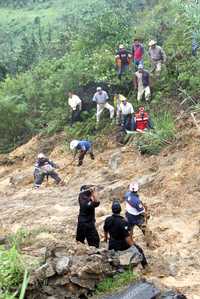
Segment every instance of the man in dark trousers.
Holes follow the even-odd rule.
[[[42,153],[38,154],[37,160],[35,164],[34,175],[34,186],[36,189],[40,187],[46,175],[47,178],[49,176],[53,178],[56,182],[56,184],[57,184],[61,183],[61,179],[58,175],[55,170],[55,168],[59,168],[58,167],[54,162],[50,160]]]
[[[119,200],[115,199],[113,202],[112,207],[112,212],[113,212],[112,216],[107,217],[104,224],[104,239],[106,243],[109,239],[109,244],[108,249],[110,250],[121,251],[126,250],[132,246],[135,246],[141,255],[142,255],[143,259],[141,263],[143,268],[145,268],[148,264],[143,251],[139,246],[135,244],[132,238],[132,237],[128,223],[125,219],[124,217],[120,216],[121,208],[121,206]]]
[[[100,239],[97,231],[95,225],[95,208],[97,208],[100,204],[101,203],[97,200],[95,191],[94,186],[90,185],[84,185],[80,188],[79,201],[80,209],[78,218],[78,222],[76,236],[76,241],[78,241],[84,244],[85,238],[90,246],[93,246],[97,248],[99,248]]]

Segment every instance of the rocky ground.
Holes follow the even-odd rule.
[[[2,236],[15,232],[21,227],[32,232],[32,237],[23,249],[24,253],[28,256],[40,257],[47,246],[62,242],[71,247],[75,246],[75,236],[78,207],[77,197],[79,189],[82,184],[95,184],[98,188],[98,195],[101,200],[101,205],[97,210],[97,226],[101,235],[104,220],[110,213],[111,202],[114,197],[119,197],[123,203],[123,195],[127,188],[130,181],[137,179],[141,183],[140,195],[144,202],[148,205],[151,215],[149,222],[149,227],[152,232],[152,247],[147,249],[141,231],[135,229],[135,239],[143,248],[148,258],[150,265],[150,272],[146,275],[147,279],[157,284],[171,288],[176,288],[181,291],[191,299],[200,299],[200,255],[199,251],[200,239],[200,207],[199,203],[200,193],[200,147],[199,136],[194,127],[178,134],[175,142],[164,149],[159,156],[142,156],[131,146],[118,147],[114,142],[108,142],[106,151],[96,154],[96,159],[92,162],[88,156],[80,168],[73,165],[69,165],[72,158],[70,154],[66,152],[61,144],[62,136],[51,139],[49,143],[42,143],[40,138],[35,137],[27,144],[17,149],[8,156],[0,156],[0,207],[1,211],[0,232]],[[50,157],[56,161],[63,168],[59,172],[66,182],[66,186],[60,187],[54,186],[51,180],[47,187],[45,183],[40,190],[32,190],[32,176],[34,160],[37,153],[43,149],[50,153]]]

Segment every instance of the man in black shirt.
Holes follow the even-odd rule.
[[[108,249],[110,250],[114,249],[116,251],[122,251],[127,249],[134,245],[138,250],[142,256],[143,258],[142,262],[141,263],[144,269],[148,264],[143,251],[139,246],[135,244],[130,233],[130,228],[127,221],[126,221],[124,217],[120,216],[121,208],[121,206],[119,200],[114,200],[112,205],[112,209],[113,215],[106,218],[104,225],[104,239],[106,243],[108,240],[108,235],[109,237],[109,245]]]
[[[95,208],[99,206],[100,202],[97,200],[95,192],[93,186],[89,185],[85,185],[81,187],[79,197],[79,201],[80,209],[78,218],[78,222],[76,236],[76,241],[78,241],[84,243],[85,239],[86,239],[89,245],[90,246],[94,246],[97,248],[99,248],[100,239],[97,231],[95,225]]]

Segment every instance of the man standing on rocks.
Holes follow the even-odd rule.
[[[84,243],[86,238],[89,245],[89,246],[93,246],[97,248],[99,248],[100,239],[97,231],[95,225],[95,208],[97,208],[100,204],[100,203],[96,197],[94,186],[90,185],[84,185],[80,188],[79,201],[80,208],[79,212],[77,229],[76,236],[76,241],[78,241],[82,243]]]
[[[114,107],[108,103],[108,99],[109,99],[107,92],[103,90],[102,89],[101,87],[97,87],[96,92],[93,97],[93,102],[96,102],[97,106],[97,110],[96,117],[97,123],[99,123],[101,113],[102,113],[105,108],[109,110],[110,114],[110,119],[113,119],[114,115]]]
[[[125,217],[120,216],[121,211],[121,207],[120,203],[118,199],[113,200],[112,208],[112,212],[113,212],[112,216],[107,217],[104,224],[104,239],[106,243],[109,239],[109,243],[108,248],[110,250],[120,251],[128,250],[131,246],[135,246],[143,258],[141,263],[144,269],[148,264],[143,251],[139,246],[135,244],[132,238],[132,236],[130,232],[130,228],[128,222],[123,218]]]

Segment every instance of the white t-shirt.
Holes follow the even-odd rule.
[[[134,110],[132,104],[128,102],[126,102],[126,104],[121,103],[120,106],[120,110],[123,115],[133,114],[134,112]]]
[[[82,102],[81,100],[77,95],[73,94],[71,98],[68,98],[68,102],[69,106],[73,109],[71,110],[76,110],[77,106],[80,105],[80,107]]]

